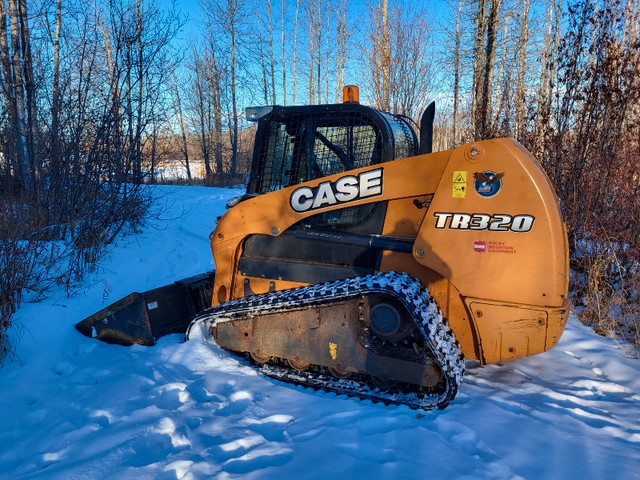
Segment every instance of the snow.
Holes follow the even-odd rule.
[[[314,479],[319,478],[380,479],[460,478],[465,479],[640,478],[640,362],[626,355],[612,340],[598,336],[571,316],[558,346],[545,354],[482,368],[470,360],[458,395],[446,410],[429,412],[393,407],[286,385],[260,375],[201,335],[185,343],[179,334],[162,338],[155,347],[125,347],[110,345],[82,336],[73,327],[76,322],[129,293],[154,288],[213,268],[208,237],[227,200],[239,191],[201,187],[154,187],[166,209],[142,234],[121,241],[71,300],[61,290],[45,301],[23,305],[16,315],[17,354],[20,362],[6,362],[0,371],[0,479],[42,478],[51,479]]]

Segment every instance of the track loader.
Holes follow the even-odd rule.
[[[232,201],[209,237],[216,270],[157,289],[131,295],[77,324],[80,332],[112,343],[152,345],[162,334],[204,331],[221,347],[237,354],[267,375],[279,380],[389,404],[403,404],[422,409],[444,408],[457,393],[467,357],[486,365],[541,353],[556,345],[564,329],[569,312],[568,287],[568,252],[565,226],[555,193],[542,168],[516,140],[504,138],[470,143],[448,151],[431,153],[434,105],[429,105],[420,122],[420,139],[407,119],[358,104],[356,87],[345,87],[345,103],[333,105],[248,108],[247,117],[257,122],[253,162],[246,194]]]

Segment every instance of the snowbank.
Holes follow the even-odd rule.
[[[22,363],[6,364],[0,371],[0,478],[95,479],[272,479],[350,478],[359,479],[485,478],[489,479],[534,478],[640,478],[640,396],[639,361],[626,356],[611,340],[597,336],[572,316],[558,346],[550,353],[483,368],[469,361],[460,393],[446,410],[426,413],[297,388],[265,378],[203,337],[184,343],[178,334],[162,338],[155,347],[123,347],[104,344],[75,332],[74,323],[130,292],[152,288],[213,268],[207,237],[226,202],[239,191],[201,187],[156,187],[166,207],[162,217],[137,237],[122,241],[72,300],[60,293],[45,302],[24,305],[15,319],[24,329],[16,351]]]

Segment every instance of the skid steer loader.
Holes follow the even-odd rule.
[[[407,119],[358,104],[356,87],[345,87],[345,103],[333,105],[248,108],[247,119],[258,121],[252,167],[246,194],[231,201],[210,237],[216,270],[144,293],[134,293],[77,324],[77,330],[110,343],[152,345],[161,335],[203,329],[223,348],[236,353],[272,378],[389,404],[403,404],[422,409],[444,408],[456,394],[464,369],[464,358],[476,359],[483,364],[501,362],[544,352],[557,344],[568,317],[568,252],[565,228],[555,192],[538,162],[514,139],[494,139],[467,144],[453,150],[431,153],[434,105],[429,105],[420,122],[420,140]]]

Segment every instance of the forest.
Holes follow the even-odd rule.
[[[640,192],[640,0],[449,0],[415,5],[407,0],[202,0],[187,12],[168,0],[0,0],[0,360],[12,352],[7,332],[22,301],[38,299],[54,286],[63,286],[71,296],[77,281],[94,270],[112,242],[121,235],[134,233],[154,211],[148,185],[162,180],[157,172],[165,164],[182,164],[189,184],[236,185],[245,180],[251,161],[254,126],[245,120],[244,108],[253,105],[302,105],[340,102],[343,85],[358,84],[362,103],[418,121],[429,101],[436,100],[434,150],[451,149],[470,141],[509,136],[521,142],[542,165],[555,187],[567,222],[572,268],[571,291],[582,320],[600,333],[640,344]],[[193,165],[203,165],[203,176]]]

